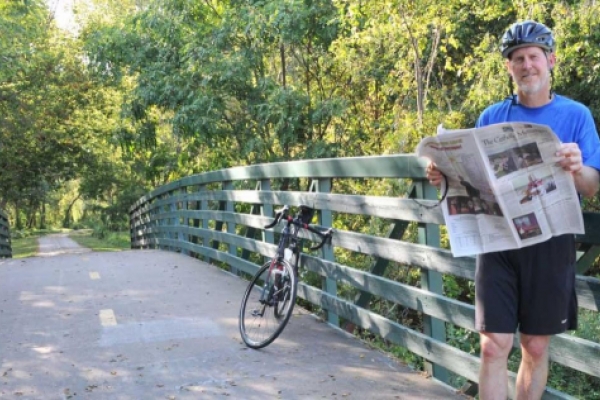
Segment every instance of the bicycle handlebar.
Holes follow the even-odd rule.
[[[285,205],[282,209],[276,210],[276,214],[274,219],[273,222],[265,226],[264,225],[264,229],[269,229],[273,227],[279,223],[281,219],[284,214],[287,216],[287,212],[289,211],[289,206]]]
[[[333,228],[329,228],[324,232],[319,232],[315,230],[314,232],[321,236],[322,240],[318,245],[310,247],[310,250],[317,250],[321,248],[326,244],[328,244],[331,246],[333,231],[334,233]]]
[[[279,223],[283,219],[295,225],[308,230],[316,234],[321,237],[321,241],[318,245],[310,247],[310,250],[317,250],[321,248],[326,244],[331,245],[333,232],[334,232],[333,228],[330,228],[323,232],[319,231],[319,230],[301,222],[288,215],[289,209],[289,205],[284,205],[282,209],[276,210],[276,214],[274,220],[269,224],[263,227],[266,229],[270,229]]]

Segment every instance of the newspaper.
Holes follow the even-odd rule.
[[[556,154],[561,142],[549,126],[524,123],[502,123],[479,128],[456,130],[446,130],[440,125],[437,136],[423,139],[416,149],[417,155],[433,160],[447,178],[447,196],[441,204],[449,235],[451,249],[454,256],[463,256],[519,248],[545,241],[554,236],[570,233],[583,235],[584,227],[579,197],[576,191],[572,175],[557,164],[558,158]]]

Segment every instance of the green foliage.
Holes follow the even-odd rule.
[[[118,251],[130,249],[130,241],[129,232],[108,232],[104,231],[100,236],[96,230],[92,232],[88,230],[83,230],[79,231],[74,231],[68,236],[82,246],[93,250],[94,251]]]

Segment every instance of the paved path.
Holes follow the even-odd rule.
[[[242,280],[205,263],[174,253],[148,250],[111,253],[84,253],[22,259],[0,260],[0,399],[84,399],[267,399],[463,399],[450,389],[408,369],[394,360],[340,331],[331,328],[305,312],[297,311],[280,338],[262,351],[248,350],[241,341],[237,328],[237,312],[245,284]]]
[[[90,250],[81,246],[72,239],[68,237],[68,234],[64,233],[52,234],[40,237],[38,240],[38,255],[43,257],[60,255],[63,254],[77,254],[90,252]]]

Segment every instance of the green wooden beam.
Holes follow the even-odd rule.
[[[189,176],[162,186],[139,199],[131,208],[132,210],[154,197],[182,186],[201,185],[217,182],[243,180],[258,180],[280,178],[309,178],[313,179],[341,177],[352,178],[367,178],[371,177],[382,178],[426,178],[425,169],[427,161],[412,154],[391,155],[307,160],[262,164],[243,167],[238,167],[215,171]]]
[[[428,246],[440,247],[440,232],[439,225],[435,224],[419,224],[418,231],[419,242]],[[443,294],[443,279],[441,273],[425,269],[421,269],[421,285],[423,289],[439,294]],[[442,342],[446,342],[446,327],[444,321],[425,315],[423,320],[424,326],[424,333],[438,341]],[[427,183],[417,182],[415,186],[416,192],[416,197],[424,199],[438,199],[438,192],[436,188]],[[425,369],[435,378],[443,382],[447,383],[449,379],[448,371],[442,366],[432,363],[425,362]]]
[[[580,249],[583,253],[577,260],[576,268],[577,270],[577,274],[584,274],[593,266],[597,259],[600,254],[600,245],[587,244],[583,244]]]
[[[397,238],[402,237],[409,225],[409,222],[405,221],[395,221],[385,237],[388,238]],[[379,276],[383,276],[391,260],[384,258],[377,258],[371,267],[369,271],[374,275]],[[368,304],[372,297],[373,297],[371,293],[365,291],[361,291],[357,298],[355,302],[356,305],[364,308]]]

